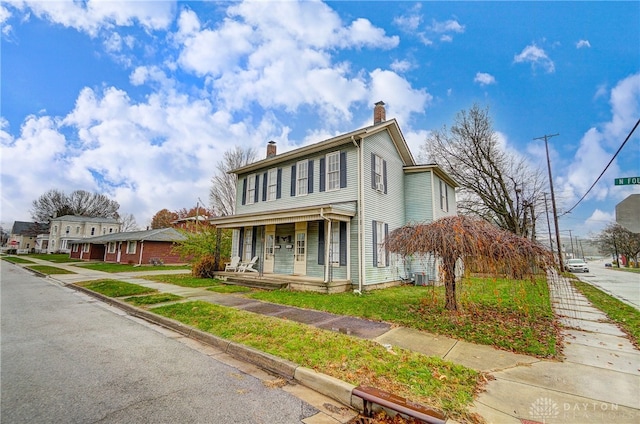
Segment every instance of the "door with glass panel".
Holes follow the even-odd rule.
[[[265,228],[264,253],[264,267],[263,271],[266,273],[273,273],[274,269],[275,257],[275,237],[276,225],[266,225]]]
[[[298,222],[295,226],[295,233],[294,256],[294,275],[306,275],[306,250],[307,226],[307,222]]]

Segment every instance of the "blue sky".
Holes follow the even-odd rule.
[[[573,207],[600,174],[640,116],[640,2],[356,2],[277,1],[248,2],[88,1],[8,1],[0,3],[1,47],[1,91],[0,114],[2,226],[9,229],[14,220],[30,220],[30,203],[52,187],[69,193],[77,188],[105,194],[121,203],[120,214],[133,214],[142,228],[159,209],[193,208],[199,198],[207,202],[212,177],[223,152],[235,145],[255,147],[263,158],[267,141],[274,140],[282,152],[371,124],[373,104],[381,99],[387,104],[387,118],[397,118],[413,154],[424,162],[437,162],[437,158],[421,158],[420,148],[430,131],[452,123],[456,113],[475,104],[488,107],[504,147],[521,155],[546,174],[544,143],[533,138],[558,133],[549,143],[558,208],[561,213]],[[615,205],[632,193],[640,193],[640,186],[614,186],[614,178],[640,176],[640,129],[629,141],[599,183],[576,208],[560,217],[560,229],[585,238],[615,219]],[[548,232],[542,215],[537,227],[542,238]]]

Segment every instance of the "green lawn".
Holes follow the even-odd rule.
[[[155,294],[143,296],[138,296],[130,297],[123,299],[127,302],[132,304],[136,306],[142,306],[168,302],[182,299],[184,297],[169,293],[158,293],[160,294]]]
[[[151,308],[154,313],[168,317],[232,341],[244,344],[343,380],[355,385],[362,384],[375,386],[443,410],[450,416],[464,419],[468,417],[466,410],[480,386],[480,376],[476,371],[433,357],[400,349],[390,352],[378,343],[277,318],[258,315],[200,301],[195,301]]]
[[[13,263],[27,264],[28,263],[34,263],[33,261],[26,259],[22,257],[14,256],[2,256],[2,260]]]
[[[26,256],[32,258],[44,260],[55,263],[63,263],[80,262],[80,260],[70,258],[68,254],[30,254]]]
[[[465,279],[459,287],[458,297],[462,310],[455,313],[444,309],[444,287],[426,287],[404,286],[366,292],[362,295],[347,293],[329,295],[286,291],[268,291],[251,293],[246,296],[265,301],[394,323],[403,326],[458,338],[472,342],[490,345],[507,350],[542,357],[554,357],[557,353],[557,338],[558,326],[552,310],[546,280],[542,277],[535,281],[525,280],[518,281],[488,278]]]
[[[615,322],[629,335],[631,340],[640,349],[640,311],[631,306],[624,303],[595,287],[589,284],[580,281],[572,278],[571,282],[593,305],[605,313],[611,320]]]
[[[53,266],[43,265],[32,265],[27,268],[32,269],[41,273],[49,275],[60,274],[74,274],[76,273],[65,269],[59,268]]]
[[[110,273],[133,272],[161,271],[183,269],[190,269],[190,266],[186,265],[169,265],[153,266],[149,265],[135,266],[131,264],[108,263],[102,262],[93,262],[87,263],[85,262],[81,264],[74,264],[77,266],[89,269]]]
[[[625,272],[638,273],[640,274],[640,268],[624,267],[619,268],[616,266],[614,266],[610,269],[617,271]]]
[[[189,274],[167,274],[163,275],[143,275],[141,278],[185,287],[191,287],[195,288],[200,287],[209,287],[221,285],[221,281],[216,279],[212,279],[196,277]]]
[[[77,285],[102,294],[106,296],[113,297],[131,296],[158,292],[157,290],[134,284],[116,280],[103,279],[101,280],[90,281],[77,283]]]

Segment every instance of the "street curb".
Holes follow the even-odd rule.
[[[363,412],[363,404],[361,399],[356,397],[352,398],[352,391],[355,386],[333,377],[299,365],[295,363],[248,346],[233,342],[191,327],[172,319],[161,316],[119,300],[104,295],[74,284],[67,284],[66,286],[95,298],[111,306],[116,307],[133,316],[174,331],[187,337],[219,349],[225,353],[243,361],[248,362],[288,380],[294,381],[360,412]]]

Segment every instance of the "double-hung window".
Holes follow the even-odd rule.
[[[277,199],[277,188],[278,180],[277,176],[278,172],[277,168],[273,168],[268,171],[267,194],[267,201],[271,201]]]
[[[374,171],[375,189],[378,191],[384,192],[383,169],[383,161],[381,157],[375,154],[374,159],[374,164],[375,162]]]
[[[108,245],[108,253],[115,253],[116,242],[109,242]]]
[[[297,179],[297,196],[304,195],[308,194],[308,161],[304,160],[297,163],[297,173],[296,171]]]
[[[88,243],[84,243],[83,246],[83,252],[88,253],[90,249],[90,244]]]
[[[340,261],[340,226],[337,222],[332,225],[330,249],[330,263],[334,265],[339,265]]]
[[[374,220],[372,223],[373,249],[373,267],[387,267],[389,263],[389,254],[386,245],[386,238],[388,234],[388,224],[383,222]]]
[[[135,241],[128,241],[127,246],[127,254],[135,254],[136,252],[136,246],[137,242]]]
[[[448,212],[449,209],[448,204],[448,191],[446,183],[445,183],[441,180],[439,181],[440,201],[440,206],[442,211]]]
[[[253,204],[256,197],[256,187],[255,180],[256,176],[257,175],[253,174],[247,178],[246,193],[246,204]]]
[[[339,152],[335,152],[327,155],[327,191],[336,190],[340,188],[340,156]]]

